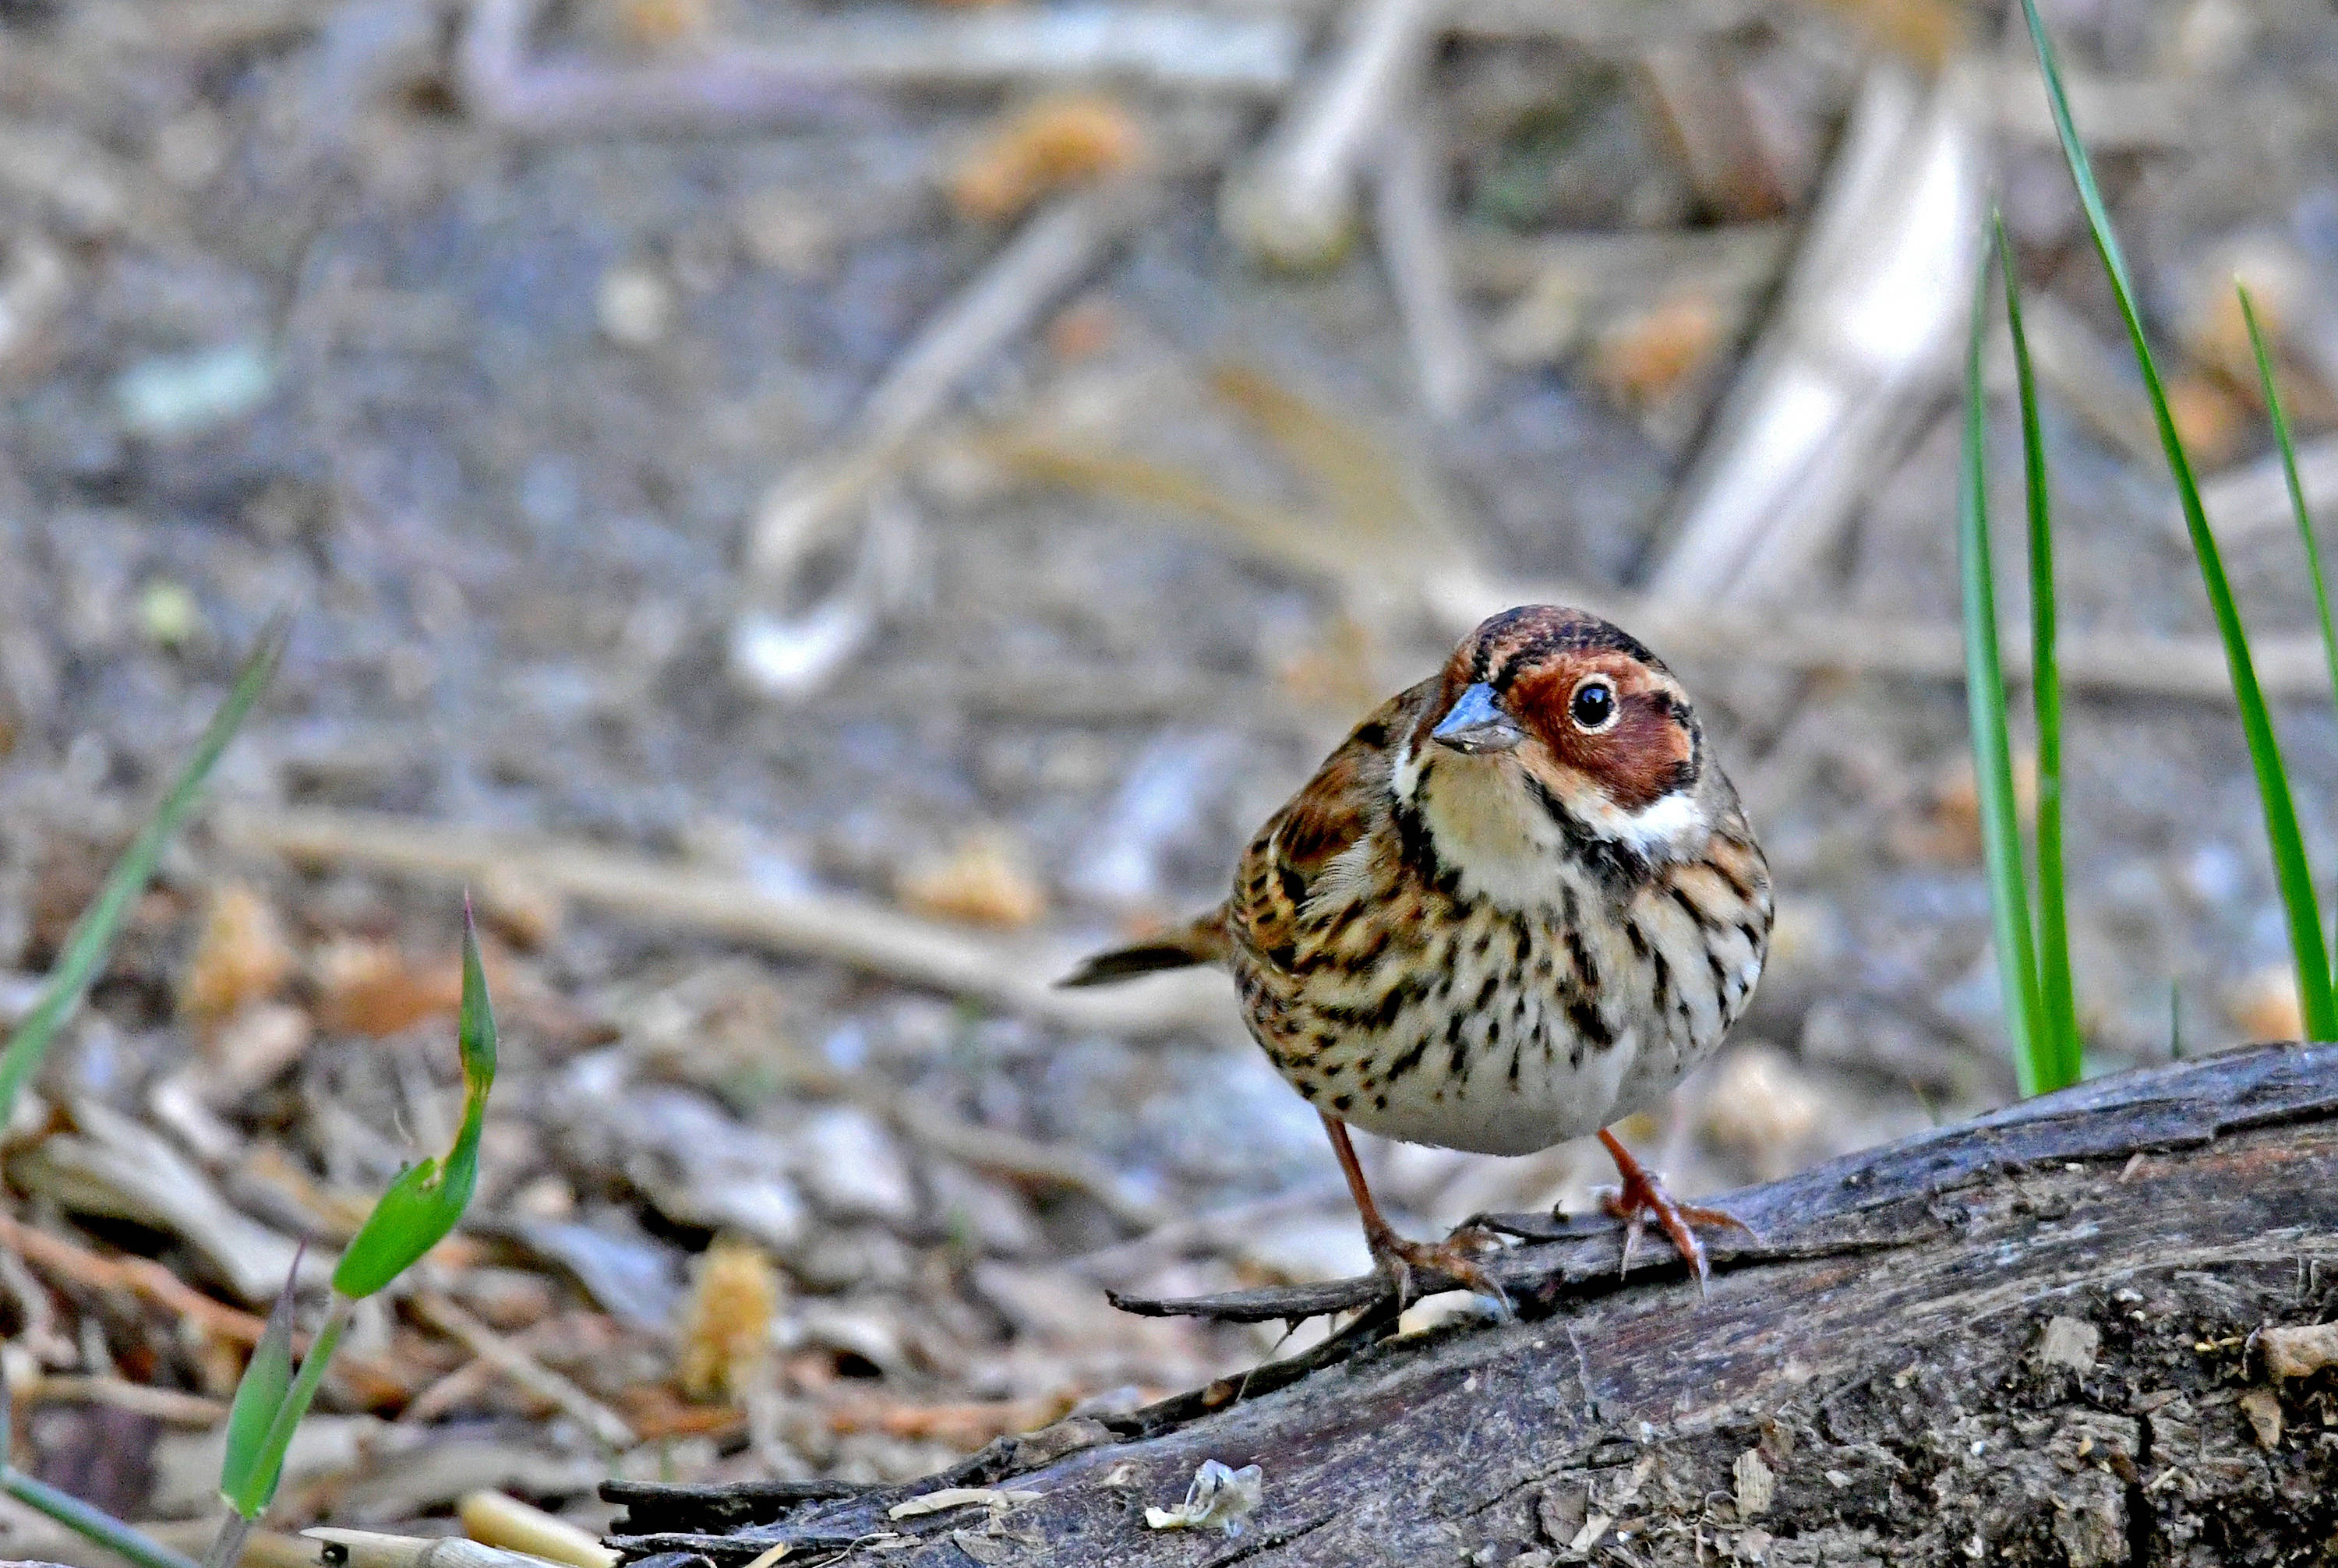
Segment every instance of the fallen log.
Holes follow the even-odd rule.
[[[1711,1294],[1703,1299],[1670,1254],[1649,1247],[1623,1278],[1614,1226],[1500,1216],[1519,1241],[1494,1267],[1518,1309],[1510,1320],[1384,1339],[1395,1308],[1374,1279],[1125,1308],[1260,1320],[1352,1310],[1347,1328],[1307,1355],[1125,1416],[1077,1418],[997,1444],[941,1475],[840,1497],[832,1485],[610,1486],[631,1511],[610,1543],[632,1561],[675,1552],[739,1565],[785,1544],[787,1561],[934,1565],[1469,1563],[2092,1564],[2237,1564],[2321,1561],[2338,1527],[2338,1046],[2263,1046],[2101,1080],[1721,1199],[1760,1234],[1715,1241]],[[1223,1525],[1156,1529],[1206,1461],[1259,1468],[1256,1509]]]

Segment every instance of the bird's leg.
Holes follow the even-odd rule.
[[[1711,1273],[1704,1247],[1694,1230],[1694,1225],[1729,1226],[1756,1236],[1749,1224],[1721,1210],[1684,1204],[1673,1197],[1656,1174],[1646,1170],[1609,1131],[1602,1129],[1597,1135],[1615,1161],[1622,1183],[1619,1191],[1603,1196],[1603,1206],[1609,1216],[1625,1220],[1626,1226],[1620,1272],[1628,1272],[1631,1256],[1652,1215],[1696,1276],[1702,1294]]]
[[[1415,1242],[1400,1236],[1385,1220],[1371,1195],[1344,1123],[1327,1114],[1321,1115],[1359,1211],[1367,1242],[1380,1271],[1390,1280],[1401,1306],[1412,1298],[1412,1272],[1416,1268],[1439,1270],[1476,1293],[1490,1296],[1508,1307],[1508,1295],[1472,1255],[1488,1234],[1468,1227],[1437,1244]]]

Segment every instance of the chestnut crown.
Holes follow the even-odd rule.
[[[1636,815],[1664,798],[1695,789],[1703,765],[1703,735],[1680,684],[1659,659],[1622,630],[1586,611],[1530,604],[1489,618],[1459,645],[1442,673],[1416,744],[1432,743],[1467,755],[1504,758],[1551,786],[1564,799],[1580,799],[1586,789],[1610,808]]]

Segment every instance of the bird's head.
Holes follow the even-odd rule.
[[[1640,860],[1665,861],[1699,853],[1715,823],[1702,785],[1707,769],[1703,736],[1682,686],[1659,659],[1619,628],[1586,611],[1539,605],[1513,609],[1487,621],[1459,645],[1440,675],[1414,734],[1398,784],[1428,815],[1440,839],[1481,858],[1515,834],[1543,848],[1600,843],[1625,848]]]

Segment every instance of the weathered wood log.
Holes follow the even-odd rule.
[[[843,1498],[810,1499],[787,1488],[628,1488],[616,1545],[630,1558],[687,1550],[732,1566],[786,1543],[791,1563],[830,1557],[930,1565],[1469,1563],[2203,1564],[2323,1562],[2338,1530],[2338,1047],[2274,1046],[2112,1077],[1724,1198],[1762,1239],[1717,1244],[1709,1298],[1657,1248],[1619,1279],[1616,1230],[1510,1216],[1524,1241],[1498,1263],[1516,1318],[1372,1343],[1393,1313],[1372,1279],[1132,1308],[1262,1318],[1361,1308],[1335,1348],[1119,1418],[1075,1420],[991,1447],[940,1476]],[[1145,1509],[1174,1505],[1204,1460],[1262,1467],[1261,1504],[1235,1532],[1151,1529]],[[955,1506],[893,1516],[899,1504],[948,1487],[978,1489]]]

